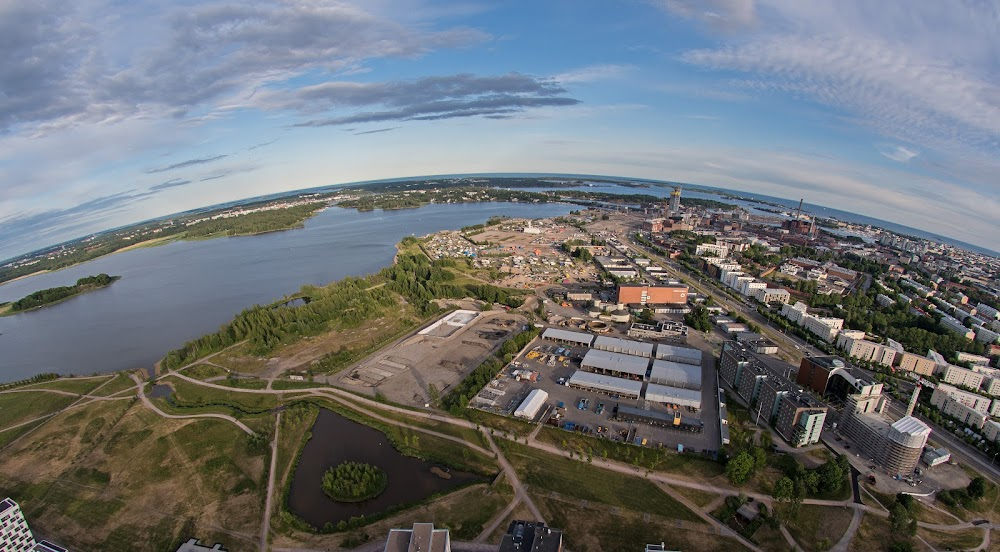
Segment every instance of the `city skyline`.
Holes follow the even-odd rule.
[[[973,4],[941,6],[927,3],[816,3],[667,0],[660,2],[508,4],[497,6],[396,1],[314,5],[284,3],[250,6],[203,3],[193,5],[112,7],[96,1],[67,8],[42,4],[0,7],[0,25],[13,53],[0,62],[0,179],[0,259],[105,229],[202,206],[269,193],[358,181],[437,174],[522,172],[592,174],[675,181],[789,198],[808,196],[810,202],[902,224],[995,250],[1000,196],[993,175],[1000,174],[1000,105],[996,105],[1000,18],[995,8]]]

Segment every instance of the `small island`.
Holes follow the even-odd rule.
[[[334,500],[341,502],[359,502],[377,497],[386,489],[388,482],[388,476],[384,471],[376,466],[359,462],[344,462],[333,468],[328,469],[323,476],[322,487],[325,494]]]
[[[95,276],[82,277],[72,286],[64,286],[46,289],[35,292],[23,298],[0,307],[0,315],[8,315],[36,309],[55,304],[85,292],[103,288],[119,280],[121,276],[112,276],[102,273]]]

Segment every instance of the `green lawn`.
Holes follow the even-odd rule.
[[[217,366],[209,364],[197,364],[183,369],[183,374],[189,377],[203,381],[213,377],[224,376],[228,374],[226,370]]]
[[[550,454],[502,439],[499,444],[506,452],[506,456],[516,469],[523,482],[531,487],[534,492],[553,491],[564,496],[661,516],[693,522],[703,523],[702,519],[664,492],[651,482],[639,477],[629,476],[596,467],[584,462]]]
[[[0,394],[0,429],[4,429],[25,421],[58,411],[76,401],[76,397],[42,391],[19,391]]]
[[[24,387],[23,389],[49,389],[69,392],[79,394],[85,394],[111,379],[110,375],[106,377],[90,378],[81,378],[65,377]]]
[[[828,550],[837,543],[845,533],[853,517],[853,510],[847,507],[835,507],[808,505],[800,505],[796,516],[785,525],[798,544],[807,552]]]
[[[223,412],[226,408],[241,410],[247,413],[255,413],[272,409],[279,405],[281,401],[277,396],[271,394],[257,393],[245,393],[235,389],[231,391],[203,386],[176,378],[165,378],[160,381],[164,383],[169,382],[176,392],[171,396],[174,403],[180,410],[189,407],[220,407]]]
[[[475,423],[501,432],[514,434],[523,437],[528,436],[534,429],[534,424],[509,417],[505,417],[475,409],[469,408],[464,414],[469,420]]]
[[[9,429],[4,431],[0,431],[0,449],[6,446],[22,435],[41,424],[46,420],[39,420],[34,422],[27,424],[21,426],[13,429]]]
[[[595,458],[602,457],[654,470],[700,477],[707,479],[722,475],[725,467],[719,462],[694,454],[679,454],[671,450],[642,447],[611,440],[596,438],[547,426],[538,434],[538,440],[564,449],[586,454],[589,450]]]
[[[589,503],[585,505],[577,500],[556,499],[533,490],[530,494],[549,525],[563,530],[566,549],[576,552],[632,552],[644,550],[646,544],[665,544],[668,550],[688,550],[702,552],[734,552],[745,549],[736,540],[717,536],[709,526],[668,519],[658,516],[647,516],[643,513],[624,510],[615,511],[602,504]]]
[[[920,528],[917,534],[939,549],[946,550],[969,550],[976,549],[983,542],[983,531],[980,529],[975,529],[971,528],[958,531],[936,531]]]
[[[93,396],[110,396],[128,389],[135,387],[135,383],[125,372],[121,372],[114,375],[114,378],[109,382],[93,392]]]

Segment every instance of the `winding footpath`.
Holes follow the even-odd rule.
[[[146,395],[143,383],[132,373],[131,378],[136,382],[138,389],[138,397],[145,407],[163,417],[171,419],[188,419],[211,418],[226,420],[234,424],[249,435],[254,435],[255,432],[234,417],[227,415],[215,413],[209,413],[186,415],[179,415],[167,414],[155,406]]]

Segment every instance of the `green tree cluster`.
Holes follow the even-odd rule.
[[[328,469],[324,474],[322,480],[322,490],[332,499],[342,502],[359,502],[376,497],[384,491],[388,484],[387,474],[379,467],[369,464],[358,462],[344,462],[333,468]]]
[[[303,205],[299,205],[282,209],[274,209],[246,214],[237,216],[204,221],[188,226],[185,230],[187,238],[201,238],[223,234],[229,236],[256,234],[283,230],[300,226],[304,221],[312,216],[320,209],[325,206],[325,201]]]
[[[507,363],[504,358],[515,354],[531,341],[540,332],[536,327],[529,328],[503,343],[496,355],[488,357],[454,388],[443,400],[443,406],[455,415],[461,415],[462,411],[467,407],[470,399],[478,394],[480,390],[499,374]]]
[[[60,301],[88,290],[103,287],[111,284],[119,278],[103,273],[95,276],[90,276],[78,279],[75,285],[50,288],[38,291],[11,303],[11,311],[16,312],[36,308]]]
[[[684,321],[686,325],[698,331],[707,332],[711,331],[711,323],[709,319],[708,311],[704,306],[698,305],[689,313],[684,315]]]

